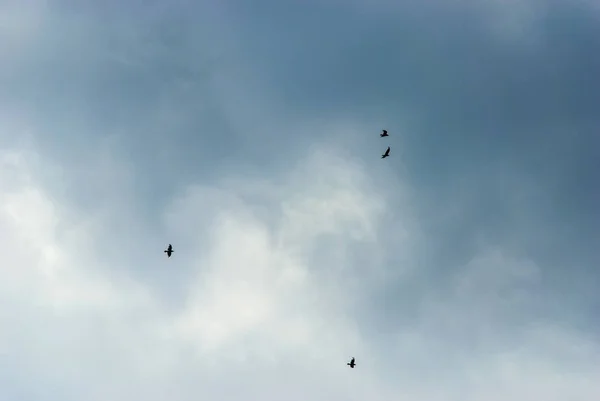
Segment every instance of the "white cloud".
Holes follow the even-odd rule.
[[[5,366],[18,363],[7,391],[16,394],[26,388],[19,384],[30,379],[41,391],[27,399],[41,399],[45,389],[64,389],[64,399],[162,399],[167,396],[194,400],[200,392],[224,399],[358,399],[367,395],[382,400],[407,399],[468,400],[543,397],[549,400],[587,400],[596,393],[592,379],[598,372],[598,346],[565,329],[542,322],[518,327],[518,316],[531,317],[541,270],[531,262],[512,258],[499,249],[487,247],[455,275],[444,292],[413,300],[422,306],[416,324],[396,328],[396,342],[380,343],[363,336],[354,308],[383,287],[377,271],[391,269],[382,257],[367,269],[350,258],[355,248],[374,253],[394,253],[395,249],[383,249],[380,239],[387,200],[369,188],[369,181],[362,168],[321,150],[302,160],[283,181],[258,180],[257,186],[232,175],[214,186],[191,185],[171,202],[164,215],[165,240],[171,237],[177,253],[167,260],[156,242],[143,237],[131,239],[137,246],[120,248],[115,255],[148,246],[139,266],[108,266],[112,258],[100,258],[105,247],[118,247],[128,233],[113,231],[110,243],[103,237],[115,220],[124,219],[134,197],[119,185],[113,190],[119,193],[98,216],[84,214],[58,201],[40,180],[39,168],[54,170],[45,158],[32,151],[2,152],[1,205],[2,254],[10,256],[1,268],[0,348]],[[173,308],[161,288],[174,284],[184,300]],[[351,372],[343,364],[348,357],[357,355],[360,367]],[[117,162],[105,157],[100,165],[109,172]],[[145,226],[134,213],[127,224]],[[154,273],[162,280],[141,280]],[[127,264],[136,264],[136,258],[130,254]],[[331,249],[318,247],[326,239]]]
[[[286,192],[261,193],[269,200],[271,219],[264,221],[253,212],[259,204],[245,198],[245,194],[232,188],[192,186],[166,211],[167,232],[183,241],[172,240],[177,253],[166,261],[160,249],[145,249],[156,259],[139,270],[149,275],[160,269],[168,269],[171,276],[186,275],[185,303],[178,311],[169,311],[157,288],[139,283],[130,268],[120,272],[102,262],[103,249],[117,246],[119,253],[129,252],[119,231],[113,231],[110,243],[103,238],[113,222],[126,217],[122,211],[132,209],[128,191],[117,184],[111,191],[119,195],[94,215],[85,215],[54,200],[36,175],[36,163],[29,163],[28,155],[38,157],[38,163],[50,169],[45,158],[15,151],[3,154],[3,164],[12,164],[12,169],[3,168],[2,209],[3,254],[10,254],[10,262],[2,267],[2,327],[12,327],[0,333],[0,340],[11,359],[25,361],[20,373],[81,390],[87,386],[114,389],[113,399],[119,399],[117,388],[152,378],[179,374],[182,368],[175,365],[182,351],[188,349],[181,366],[218,366],[222,370],[227,364],[260,366],[288,361],[294,366],[293,358],[305,358],[303,364],[331,364],[330,369],[341,367],[350,353],[360,351],[361,340],[353,330],[354,318],[347,307],[358,298],[345,295],[347,271],[327,264],[344,255],[353,244],[377,247],[375,219],[383,206],[376,193],[368,197],[361,193],[361,170],[352,169],[341,176],[343,161],[337,160],[338,166],[322,164],[329,159],[318,155],[309,160],[309,169],[322,171],[318,180],[297,172],[285,185]],[[331,236],[335,248],[324,264],[314,251],[323,236]],[[114,163],[105,158],[89,167],[100,177],[114,169]],[[97,374],[105,384],[87,383]],[[126,382],[112,376],[117,373],[131,376]],[[127,225],[138,225],[133,214]],[[143,237],[131,241],[145,242]]]

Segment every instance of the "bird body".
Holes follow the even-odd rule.
[[[170,258],[173,252],[174,252],[173,248],[171,244],[169,244],[167,249],[163,252],[166,253],[169,258]]]
[[[349,368],[354,368],[356,366],[355,362],[355,358],[353,357],[352,357],[350,362],[346,364],[349,366],[351,367]]]
[[[389,136],[388,133],[388,131],[384,129],[380,135],[380,137],[385,137]]]
[[[383,159],[387,157],[389,157],[390,151],[391,150],[389,146],[388,146],[387,150],[385,152],[382,156],[381,158]]]

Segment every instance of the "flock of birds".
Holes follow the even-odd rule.
[[[391,148],[388,146],[385,152],[382,156],[381,158],[383,159],[387,157],[389,157]],[[384,129],[380,135],[380,137],[387,137],[389,136],[387,130]]]
[[[166,253],[168,258],[170,258],[174,252],[174,250],[172,244],[168,244],[168,246],[166,250],[164,250],[164,253]],[[380,157],[383,159],[387,157],[389,157],[391,149],[389,145],[386,150],[382,156]],[[350,368],[354,368],[356,366],[355,359],[353,356],[350,361],[347,364]],[[381,138],[389,136],[388,131],[384,129],[380,135]]]

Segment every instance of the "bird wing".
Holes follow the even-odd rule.
[[[392,148],[388,147],[385,153],[385,155],[389,155],[391,149]]]

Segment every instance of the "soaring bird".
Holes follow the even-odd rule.
[[[385,137],[389,136],[387,132],[388,131],[384,129],[380,135],[380,137]]]
[[[381,158],[383,159],[384,158],[389,157],[390,151],[390,147],[388,146],[387,150],[385,152],[382,156]]]
[[[346,364],[351,367],[349,368],[353,368],[357,365],[355,363],[355,359],[353,356],[351,360],[349,363]]]
[[[166,253],[169,258],[170,258],[173,252],[174,252],[173,248],[171,244],[169,244],[167,249],[163,252]]]

